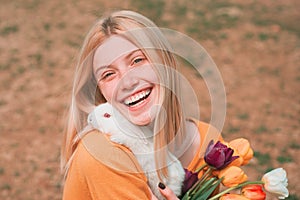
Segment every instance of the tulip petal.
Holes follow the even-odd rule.
[[[288,183],[285,170],[281,168],[277,168],[267,173],[263,176],[262,181],[265,183],[264,186],[267,191],[273,194],[279,198],[279,199],[283,199],[289,196],[289,192],[287,188]]]
[[[248,177],[247,176],[241,168],[234,166],[230,166],[220,171],[219,175],[218,173],[218,178],[222,178],[223,176],[223,180],[222,182],[224,186],[228,187],[232,187],[237,185],[241,183],[246,181]]]
[[[242,188],[242,195],[252,200],[265,200],[266,196],[266,193],[262,190],[262,186],[260,185],[247,185]]]
[[[229,142],[229,146],[235,150],[235,154],[233,155],[239,155],[243,160],[243,161],[241,165],[246,165],[253,157],[253,151],[248,140],[244,138],[240,138],[233,140]],[[238,165],[241,162],[237,162]]]
[[[237,158],[236,156],[232,156],[234,152],[233,149],[230,148],[223,144],[219,141],[214,145],[213,146],[213,141],[210,141],[210,142],[206,150],[204,158],[205,162],[210,166],[216,168],[214,169],[220,170],[224,168],[230,164],[231,162]]]
[[[250,200],[250,199],[244,196],[237,194],[226,194],[222,196],[221,196],[220,200]]]
[[[211,140],[207,147],[205,154],[205,157],[208,153],[209,155],[209,152],[213,149],[214,145],[213,144],[213,140]]]
[[[198,180],[198,173],[194,173],[186,169],[184,169],[185,173],[185,179],[183,183],[182,194],[185,194]]]

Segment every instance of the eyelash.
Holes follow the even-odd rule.
[[[147,58],[141,57],[137,57],[139,58],[135,58],[133,61],[133,64],[136,64],[145,60]]]
[[[114,74],[114,72],[107,72],[103,74],[100,80],[104,80],[108,78]]]

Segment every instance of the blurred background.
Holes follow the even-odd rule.
[[[123,9],[129,9],[139,12],[153,20],[158,26],[173,29],[189,35],[204,47],[217,65],[225,84],[227,99],[227,112],[225,124],[222,133],[226,140],[242,137],[249,139],[255,152],[255,157],[246,168],[250,180],[260,179],[263,173],[278,166],[287,169],[289,181],[290,199],[300,199],[299,169],[300,159],[299,119],[300,109],[300,92],[299,88],[300,78],[300,1],[296,0],[177,0],[151,0],[147,1],[137,0],[111,0],[107,1],[85,0],[50,0],[0,0],[0,136],[0,199],[55,200],[62,199],[62,176],[59,165],[59,158],[64,118],[69,102],[76,58],[85,35],[94,22],[105,12]],[[210,122],[210,101],[201,77],[189,66],[181,69],[188,75],[190,82],[199,92],[202,121]]]

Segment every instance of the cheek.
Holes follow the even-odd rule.
[[[114,91],[114,87],[113,85],[109,83],[104,83],[106,84],[99,84],[99,87],[102,94],[106,100],[106,101],[111,102],[111,101],[113,97]]]
[[[152,66],[148,65],[144,66],[143,68],[139,68],[139,70],[137,70],[139,75],[141,79],[144,79],[148,81],[156,84],[160,84],[159,79],[157,73],[158,72],[155,72]]]

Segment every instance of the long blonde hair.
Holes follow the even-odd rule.
[[[94,106],[106,102],[98,87],[92,69],[94,52],[96,48],[112,35],[121,35],[134,44],[143,51],[151,63],[158,63],[162,66],[157,71],[163,86],[164,86],[162,98],[162,108],[155,119],[155,128],[154,145],[157,170],[159,177],[167,177],[166,156],[168,150],[172,151],[174,149],[169,146],[180,145],[185,136],[183,111],[180,105],[180,89],[176,73],[177,63],[169,45],[157,26],[147,18],[137,13],[130,11],[117,11],[97,21],[87,35],[83,44],[79,57],[76,69],[73,86],[71,103],[69,109],[68,118],[65,130],[61,153],[61,164],[62,170],[66,171],[76,148],[86,125],[86,119],[88,114]]]

